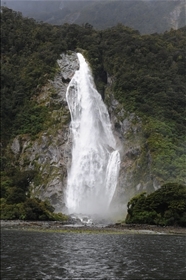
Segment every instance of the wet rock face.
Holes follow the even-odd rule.
[[[11,149],[12,151],[15,155],[20,153],[20,148],[19,137],[16,137],[13,141],[11,145]]]
[[[74,74],[79,68],[79,61],[75,52],[70,52],[66,54],[62,54],[58,62],[59,70],[53,81],[49,81],[35,99],[40,105],[48,107],[50,113],[47,118],[51,125],[39,134],[34,141],[29,135],[18,135],[12,142],[9,147],[13,157],[12,161],[19,166],[22,171],[33,170],[37,171],[37,176],[30,184],[30,190],[32,195],[38,197],[43,200],[48,199],[57,212],[64,212],[65,206],[64,196],[67,176],[67,171],[71,163],[71,154],[72,142],[69,128],[70,120],[69,111],[66,100],[66,92],[68,85]],[[112,82],[111,77],[108,77],[108,84],[105,93],[105,102],[108,108],[114,131],[121,156],[121,164],[118,185],[113,202],[117,208],[119,204],[125,207],[130,198],[136,194],[143,191],[152,191],[159,188],[159,182],[151,173],[151,158],[144,139],[142,123],[140,119],[133,114],[129,114],[124,110],[123,106],[115,99],[111,90]]]
[[[60,70],[56,75],[53,81],[50,81],[42,90],[39,96],[35,98],[38,103],[49,108],[50,113],[47,121],[51,121],[51,125],[44,131],[40,133],[34,141],[27,135],[20,135],[15,138],[10,145],[10,149],[13,155],[14,160],[17,162],[21,170],[33,170],[37,171],[37,175],[31,183],[30,181],[30,187],[31,195],[38,197],[43,200],[48,199],[55,209],[55,212],[62,212],[64,207],[64,193],[66,184],[67,170],[71,160],[71,139],[69,129],[70,118],[69,115],[69,111],[66,100],[66,91],[68,84],[75,72],[80,67],[76,52],[72,52],[68,54],[62,54],[58,62]]]
[[[121,204],[126,212],[126,206],[128,201],[135,195],[144,191],[151,192],[159,188],[160,187],[160,183],[156,177],[151,174],[151,168],[152,162],[149,150],[145,143],[146,143],[143,130],[143,126],[142,122],[139,117],[132,113],[130,114],[124,110],[124,106],[122,105],[115,99],[111,89],[112,81],[111,77],[108,78],[110,82],[107,87],[105,94],[105,102],[108,108],[109,113],[112,123],[121,156],[121,160],[119,177],[117,189],[115,195],[113,202],[116,206],[117,209]]]
[[[65,185],[68,161],[70,157],[70,145],[68,145],[68,125],[62,129],[43,132],[37,140],[31,141],[30,139],[22,141],[19,145],[23,147],[22,148],[19,155],[19,165],[22,170],[35,170],[38,172],[37,179],[32,181],[30,184],[30,189],[32,194],[42,199],[49,199],[51,203],[55,208],[56,212],[60,212],[63,204],[63,192]]]

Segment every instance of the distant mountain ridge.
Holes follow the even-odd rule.
[[[103,29],[114,26],[119,23],[140,31],[141,34],[161,33],[172,28],[177,29],[184,26],[186,23],[185,16],[186,6],[186,2],[183,0],[174,1],[174,0],[169,1],[143,0],[122,1],[112,0],[100,1],[102,0],[72,1],[66,1],[6,1],[1,4],[15,10],[22,12],[24,16],[31,17],[39,21],[47,22],[54,25],[60,25],[66,23],[75,23],[81,25],[88,23],[92,25],[96,29]]]

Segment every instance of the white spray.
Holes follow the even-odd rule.
[[[104,216],[108,214],[110,204],[114,195],[117,184],[118,175],[120,166],[120,155],[118,150],[117,150],[115,138],[112,132],[111,125],[107,109],[95,87],[91,71],[82,54],[78,53],[78,56],[80,67],[75,73],[67,89],[66,97],[71,115],[71,128],[73,140],[72,155],[72,162],[71,167],[68,173],[66,196],[66,204],[69,214],[73,213],[78,214]]]

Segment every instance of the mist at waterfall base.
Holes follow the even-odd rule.
[[[113,134],[108,112],[101,96],[96,89],[90,68],[82,54],[77,53],[80,67],[75,73],[67,88],[66,97],[71,116],[71,120],[72,148],[72,158],[70,170],[68,170],[67,186],[65,195],[66,199],[66,206],[68,210],[68,214],[74,214],[79,217],[87,216],[92,218],[93,220],[108,219],[113,216],[115,211],[111,204],[116,188],[120,165],[120,154]]]

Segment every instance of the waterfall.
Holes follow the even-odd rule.
[[[112,130],[108,112],[107,109],[95,87],[91,71],[82,54],[78,53],[77,55],[79,60],[80,68],[76,71],[67,88],[66,97],[71,116],[71,128],[73,142],[72,153],[72,160],[71,167],[68,173],[66,193],[66,206],[70,215],[72,213],[78,214],[103,216],[109,212],[109,207],[115,192],[120,165],[120,156]]]

